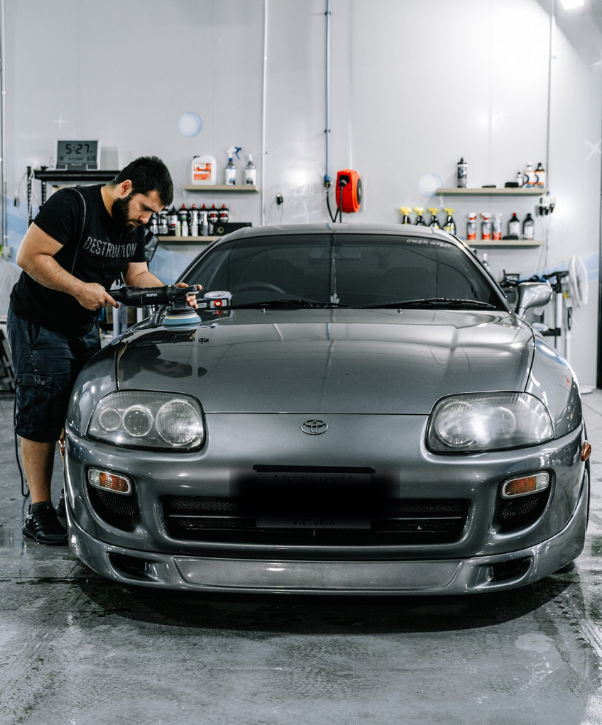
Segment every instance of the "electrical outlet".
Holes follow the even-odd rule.
[[[283,197],[280,193],[276,195],[276,202],[278,206],[279,206],[284,203],[284,201]]]

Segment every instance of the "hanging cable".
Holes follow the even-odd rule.
[[[13,420],[15,427],[14,435],[15,449],[15,455],[18,468],[20,474],[21,486],[21,492],[22,496],[26,499],[30,494],[29,488],[27,486],[27,491],[25,491],[26,484],[23,472],[20,461],[18,447],[18,438],[16,430],[16,420],[17,398],[15,391],[15,399],[13,413]]]

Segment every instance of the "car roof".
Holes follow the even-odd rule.
[[[353,223],[314,223],[312,224],[278,225],[257,227],[245,227],[228,234],[223,239],[231,240],[249,237],[292,235],[328,234],[365,235],[373,234],[408,235],[442,240],[465,246],[462,242],[449,233],[429,227],[413,225],[359,224]]]

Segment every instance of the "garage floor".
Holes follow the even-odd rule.
[[[589,440],[594,444],[592,510],[586,549],[573,569],[516,592],[459,598],[296,598],[187,595],[126,588],[97,577],[64,549],[45,548],[21,537],[22,503],[12,440],[12,397],[0,397],[0,724],[83,725],[223,723],[260,724],[303,722],[337,724],[372,723],[464,725],[490,723],[497,725],[602,723],[602,496],[599,485],[602,473],[602,390],[584,397]],[[57,467],[55,493],[60,490],[60,471]]]

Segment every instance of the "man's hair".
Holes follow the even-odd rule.
[[[122,169],[119,173],[108,185],[116,186],[127,180],[132,181],[132,194],[142,193],[146,195],[152,191],[157,191],[164,206],[170,206],[173,201],[173,182],[169,171],[164,163],[157,156],[149,156],[136,159]]]

